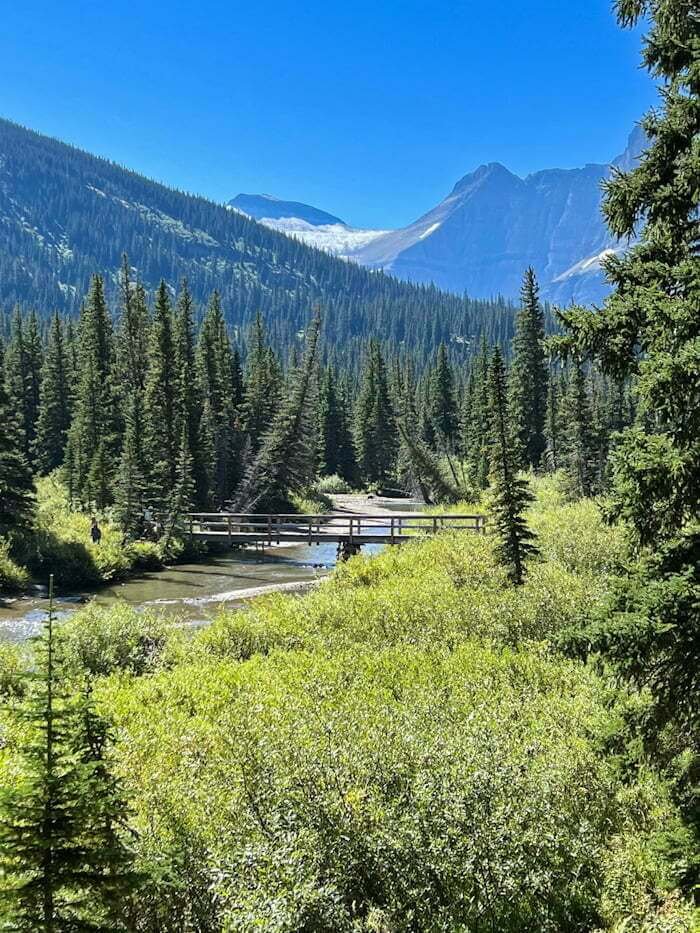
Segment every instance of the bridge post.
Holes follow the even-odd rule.
[[[227,517],[227,530],[228,534],[229,546],[231,546],[232,532],[231,521],[231,517],[229,514]]]
[[[268,546],[272,546],[272,516],[268,515],[267,519],[268,531]]]
[[[391,519],[391,540],[392,546],[395,542],[395,520],[393,516]]]

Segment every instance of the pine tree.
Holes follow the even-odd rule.
[[[262,317],[259,312],[255,318],[250,337],[250,348],[246,365],[245,396],[243,408],[243,421],[250,440],[252,452],[257,453],[265,433],[270,425],[276,409],[279,386],[277,372],[273,354],[266,341],[265,327]]]
[[[354,418],[354,430],[359,471],[366,483],[384,485],[390,478],[394,470],[398,446],[395,417],[388,389],[385,364],[378,341],[371,341],[368,352]]]
[[[72,412],[72,374],[61,320],[56,312],[52,320],[42,374],[39,409],[35,444],[36,462],[39,472],[47,474],[62,464]]]
[[[19,437],[24,458],[31,467],[34,463],[34,457],[36,426],[38,415],[43,351],[36,316],[33,312],[28,321],[24,321],[17,307],[13,316],[11,336],[5,355],[5,378],[10,402],[18,417]]]
[[[336,376],[332,366],[327,366],[324,372],[319,388],[319,427],[320,447],[319,472],[325,476],[338,476],[350,483],[354,482],[355,466],[352,438],[348,424],[346,408],[336,380]]]
[[[465,491],[450,483],[443,475],[438,462],[435,456],[420,439],[412,437],[410,425],[399,420],[397,427],[411,463],[411,471],[416,480],[423,499],[426,504],[436,504],[455,503],[468,496]]]
[[[156,296],[154,314],[149,337],[149,364],[144,395],[147,424],[146,434],[151,484],[151,498],[160,508],[164,508],[174,489],[179,439],[177,434],[178,390],[172,308],[166,284],[161,280]]]
[[[431,374],[429,390],[429,406],[430,420],[442,450],[453,451],[457,439],[458,419],[458,411],[455,394],[454,376],[448,360],[445,344],[441,343],[439,347],[435,366]]]
[[[567,476],[569,490],[574,497],[590,497],[595,491],[595,440],[593,430],[592,410],[583,367],[576,362],[570,366],[568,381],[562,407],[564,425],[561,449],[561,461]]]
[[[142,448],[143,436],[141,428],[143,414],[141,410],[138,394],[132,391],[129,395],[127,408],[124,413],[124,430],[115,495],[115,509],[117,518],[126,535],[132,538],[138,537],[142,530],[148,484],[143,465],[145,460]]]
[[[545,434],[546,438],[545,462],[547,469],[551,472],[556,471],[560,465],[560,414],[561,384],[560,378],[556,372],[550,370],[548,382],[546,420]]]
[[[570,309],[560,315],[569,333],[557,345],[568,354],[589,353],[612,377],[634,376],[643,421],[624,431],[612,456],[609,516],[626,520],[634,535],[641,563],[638,573],[629,580],[611,617],[601,627],[591,647],[604,653],[654,697],[659,727],[672,720],[700,753],[700,667],[698,663],[700,534],[700,395],[698,391],[698,343],[700,339],[700,218],[698,214],[700,166],[700,25],[695,4],[682,0],[625,0],[617,4],[618,18],[622,26],[633,26],[648,16],[652,22],[645,41],[644,64],[663,83],[661,108],[651,111],[642,123],[650,144],[637,167],[628,172],[617,171],[607,184],[603,210],[614,236],[640,238],[624,255],[606,259],[605,270],[613,291],[601,310]]]
[[[202,428],[208,434],[204,440],[213,452],[209,472],[209,494],[211,505],[222,507],[240,480],[240,465],[237,461],[237,441],[235,427],[236,414],[233,403],[233,364],[231,344],[218,293],[214,292],[200,330],[197,352],[197,368],[203,408],[203,420],[206,414],[207,421]]]
[[[465,452],[472,484],[478,489],[485,489],[488,483],[489,467],[489,398],[488,393],[489,349],[484,338],[478,355],[472,365],[469,383],[468,422],[463,427]]]
[[[545,422],[547,398],[547,366],[544,343],[544,314],[539,300],[537,283],[534,271],[530,266],[525,272],[521,293],[521,308],[516,319],[516,329],[513,344],[513,357],[510,373],[510,404],[515,432],[521,449],[524,466],[539,469],[546,446],[545,433]]]
[[[54,629],[51,577],[49,614],[39,647],[36,670],[29,676],[32,686],[18,714],[28,735],[20,750],[24,765],[20,779],[9,788],[0,802],[0,849],[5,879],[3,898],[5,928],[18,931],[56,933],[78,930],[110,931],[127,930],[123,910],[137,881],[119,831],[124,810],[118,783],[110,773],[105,752],[110,737],[105,723],[96,715],[89,696],[78,702],[68,693]]]
[[[308,331],[304,359],[293,375],[287,399],[283,403],[262,443],[260,450],[248,471],[241,488],[237,493],[235,509],[242,512],[259,511],[283,511],[289,508],[290,493],[299,493],[313,480],[314,472],[312,439],[314,434],[313,416],[315,400],[313,396],[321,320],[317,310]]]
[[[515,585],[523,584],[525,573],[525,559],[537,552],[533,533],[528,527],[524,517],[525,510],[533,498],[526,481],[517,476],[517,465],[513,454],[512,431],[509,421],[506,372],[500,348],[495,346],[489,372],[488,383],[490,414],[491,456],[491,474],[493,485],[493,500],[491,508],[491,515],[499,541],[497,552],[500,560],[508,569],[509,578]]]
[[[0,424],[2,428],[0,432],[0,535],[6,535],[10,532],[26,528],[31,524],[34,505],[32,476],[22,452],[21,432],[16,415],[5,387],[4,370],[4,352],[0,343]]]
[[[196,365],[194,307],[187,281],[183,280],[179,291],[176,310],[174,335],[177,382],[179,435],[181,439],[183,428],[186,434],[194,484],[193,505],[206,508],[208,495],[207,472],[199,442],[200,422],[202,415],[202,401]],[[240,379],[240,371],[236,356],[233,361],[234,377]],[[234,392],[238,391],[239,397],[236,404],[240,404],[240,387],[234,386]],[[183,455],[180,449],[179,458]]]
[[[117,431],[117,415],[112,380],[114,361],[114,348],[111,318],[104,297],[104,284],[101,276],[93,276],[89,296],[81,315],[79,332],[77,388],[73,421],[69,430],[66,455],[69,485],[77,497],[86,505],[93,501],[92,488],[96,484],[107,502],[111,497],[111,486],[114,473],[113,462],[118,442]]]

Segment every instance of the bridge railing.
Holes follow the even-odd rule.
[[[317,541],[324,538],[343,538],[349,541],[375,538],[380,542],[394,541],[422,534],[436,534],[442,531],[466,530],[478,533],[485,532],[486,517],[482,515],[435,515],[416,513],[394,513],[390,515],[364,514],[341,515],[335,514],[313,515],[224,513],[192,512],[185,517],[192,536],[220,537],[235,540],[265,541],[270,544],[287,539]]]

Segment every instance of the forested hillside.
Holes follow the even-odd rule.
[[[511,334],[512,312],[504,301],[480,302],[401,282],[383,274],[373,273],[287,238],[222,205],[166,187],[117,165],[0,119],[0,311],[6,314],[17,302],[45,316],[56,310],[77,313],[94,272],[104,275],[108,302],[116,302],[121,254],[128,253],[134,275],[152,292],[163,278],[174,286],[186,277],[195,303],[201,306],[217,288],[228,325],[234,328],[250,322],[258,310],[265,317],[274,346],[287,346],[306,321],[310,307],[318,301],[324,308],[328,341],[343,346],[370,335],[381,335],[384,343],[434,349],[441,341],[455,344],[463,355],[482,332],[490,342],[507,340]]]

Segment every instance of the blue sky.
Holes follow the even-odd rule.
[[[108,157],[169,184],[223,201],[243,191],[265,192],[314,204],[358,226],[392,227],[408,223],[443,197],[459,178],[483,162],[500,161],[520,175],[543,168],[607,161],[623,150],[628,131],[655,98],[653,83],[639,67],[640,31],[622,31],[616,25],[609,0],[508,0],[485,2],[358,0],[352,4],[320,0],[239,3],[234,0],[111,2],[25,0],[4,4],[0,46],[0,115]]]

